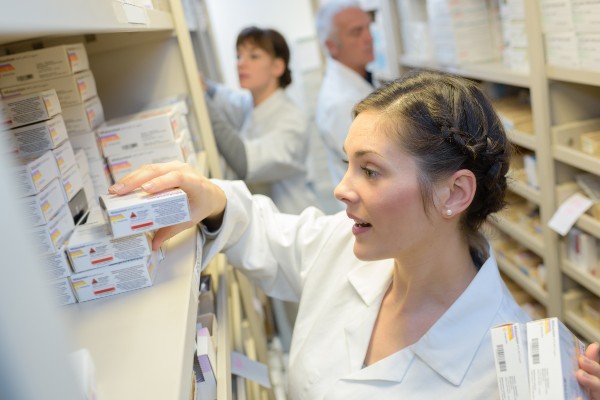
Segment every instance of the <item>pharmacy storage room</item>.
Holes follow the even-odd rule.
[[[0,0],[0,254],[0,400],[326,400],[349,399],[600,400],[600,0],[92,0],[82,1]]]

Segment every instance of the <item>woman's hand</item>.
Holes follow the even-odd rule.
[[[576,373],[576,377],[581,386],[587,391],[590,400],[600,400],[600,368],[599,359],[600,345],[597,343],[592,343],[587,348],[584,354],[579,356],[579,360],[578,360],[580,368]]]
[[[226,198],[224,193],[221,189],[199,173],[190,165],[176,161],[167,163],[146,165],[122,178],[109,188],[110,193],[124,195],[137,188],[141,187],[145,192],[154,193],[173,188],[180,188],[187,193],[190,208],[191,220],[185,223],[162,228],[156,231],[152,244],[154,250],[158,249],[163,242],[186,229],[196,225],[203,220],[212,227],[220,227],[226,204]]]

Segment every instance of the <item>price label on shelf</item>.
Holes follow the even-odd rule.
[[[576,193],[569,197],[556,211],[548,223],[549,227],[563,236],[566,235],[573,226],[579,217],[589,209],[593,204],[592,200],[579,193]]]

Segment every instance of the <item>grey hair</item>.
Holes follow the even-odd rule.
[[[361,8],[359,1],[355,0],[328,0],[319,9],[316,16],[316,28],[319,42],[324,49],[327,49],[325,45],[326,40],[331,38],[333,27],[333,20],[338,13],[350,8]]]

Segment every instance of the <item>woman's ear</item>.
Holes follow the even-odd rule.
[[[450,218],[462,212],[468,208],[473,200],[476,190],[476,179],[472,171],[465,169],[457,171],[446,180],[446,190],[444,190],[444,196],[441,203],[442,208],[442,212],[445,217]]]
[[[273,66],[272,70],[275,77],[279,78],[280,77],[284,74],[286,67],[285,62],[280,58],[274,58],[273,62]]]

